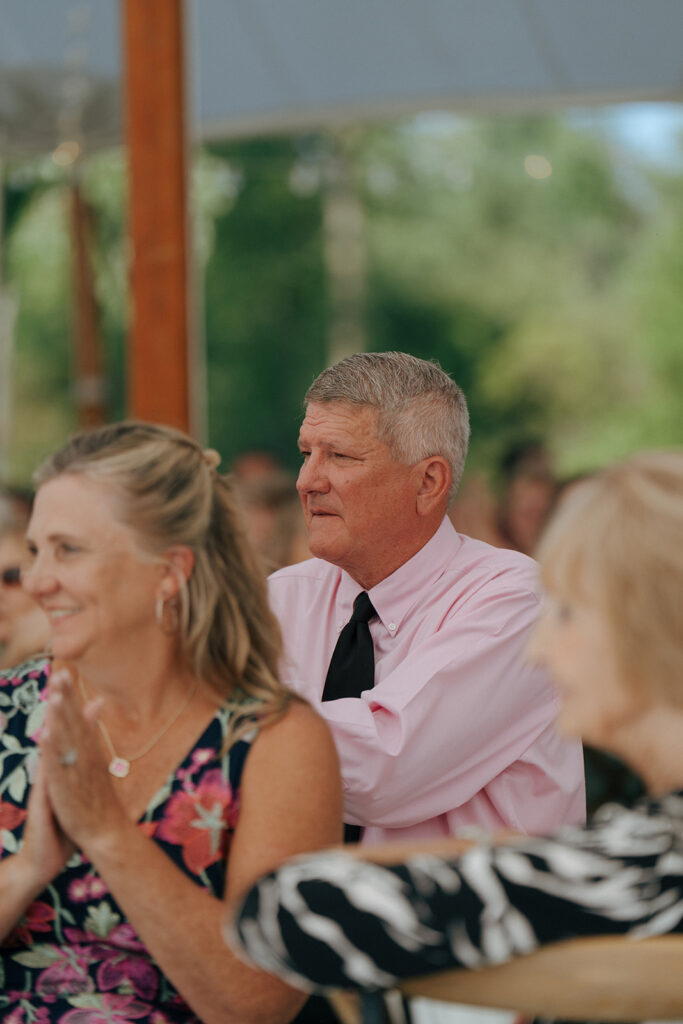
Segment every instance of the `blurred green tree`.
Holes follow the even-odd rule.
[[[211,157],[223,160],[235,194],[229,209],[215,219],[213,248],[206,268],[204,293],[210,441],[228,462],[247,449],[266,449],[286,463],[293,461],[303,393],[325,361],[325,298],[322,256],[320,193],[292,190],[291,177],[307,140],[284,138],[251,140],[210,146]]]

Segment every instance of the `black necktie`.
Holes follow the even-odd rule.
[[[364,590],[355,599],[351,618],[341,631],[329,665],[322,697],[323,701],[335,700],[344,697],[358,697],[362,691],[374,687],[374,651],[368,621],[377,614],[368,595]]]
[[[368,595],[364,590],[355,599],[351,618],[341,631],[329,665],[322,697],[323,702],[344,697],[358,697],[362,691],[374,687],[374,649],[368,621],[377,614]],[[362,827],[346,823],[344,827],[344,841],[348,843],[359,842]]]

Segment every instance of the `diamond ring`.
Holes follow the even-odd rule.
[[[61,755],[59,759],[60,763],[64,766],[70,766],[76,763],[78,756],[77,750],[73,747],[68,749],[65,753]]]

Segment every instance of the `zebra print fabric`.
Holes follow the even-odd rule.
[[[390,867],[357,860],[342,851],[331,851],[293,860],[259,881],[246,896],[233,929],[232,942],[248,959],[299,987],[311,990],[347,987],[369,989],[390,987],[399,979],[458,966],[474,967],[502,962],[548,942],[584,935],[627,933],[635,938],[683,930],[683,794],[683,790],[658,799],[645,799],[629,810],[614,804],[604,807],[585,828],[564,827],[551,838],[524,838],[504,846],[480,845],[454,859],[421,854]]]

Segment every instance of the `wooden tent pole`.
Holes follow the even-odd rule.
[[[136,418],[166,423],[189,431],[191,421],[189,371],[189,323],[186,180],[185,94],[183,47],[183,0],[122,0],[124,47],[126,128],[129,160],[129,234],[131,241],[131,310],[128,359],[129,413]]]
[[[96,426],[106,421],[104,389],[102,343],[99,326],[99,320],[90,255],[90,212],[82,196],[78,176],[74,174],[70,188],[71,222],[74,253],[75,323],[74,337],[75,353],[75,388],[79,427],[84,428]]]

